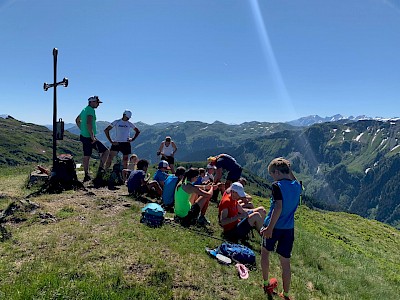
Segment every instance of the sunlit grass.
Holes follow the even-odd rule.
[[[211,236],[220,238],[221,230],[217,221],[217,207],[211,203],[209,215],[211,221],[210,236],[198,234],[194,231],[167,224],[160,228],[154,229],[139,223],[140,209],[144,204],[127,197],[125,187],[113,193],[104,189],[91,189],[92,195],[82,191],[73,191],[55,195],[44,195],[31,199],[40,205],[39,211],[50,213],[57,218],[56,222],[41,223],[36,211],[29,215],[26,222],[5,225],[13,236],[0,245],[0,299],[265,299],[261,287],[261,272],[259,264],[260,240],[256,233],[249,242],[257,254],[258,268],[251,270],[249,280],[240,280],[234,267],[220,265],[205,253],[205,247],[217,247],[221,242]],[[292,289],[290,293],[294,299],[377,299],[376,294],[386,299],[395,299],[400,286],[400,274],[398,246],[400,242],[399,231],[381,223],[345,213],[334,213],[320,212],[301,207],[296,216],[296,237],[292,259]],[[278,255],[271,255],[271,276],[280,278]],[[25,178],[13,175],[12,185],[20,187]],[[255,204],[268,206],[266,198],[254,197]]]

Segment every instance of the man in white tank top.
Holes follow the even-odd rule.
[[[161,160],[166,160],[169,164],[170,170],[171,168],[171,173],[174,174],[175,173],[174,168],[174,154],[176,153],[177,149],[177,148],[176,144],[172,141],[170,136],[167,136],[164,141],[160,144],[159,150],[157,151],[157,155],[161,155]]]
[[[110,167],[111,164],[114,157],[121,151],[123,155],[123,168],[126,169],[128,164],[128,156],[132,153],[131,148],[131,142],[135,140],[140,133],[139,129],[135,125],[128,120],[132,117],[132,112],[128,110],[125,110],[121,119],[118,119],[112,122],[104,131],[107,138],[111,142],[111,147],[109,156],[105,166],[106,169]],[[110,130],[115,127],[115,133],[113,140],[110,135]],[[134,137],[130,137],[130,132],[132,128],[135,132]]]

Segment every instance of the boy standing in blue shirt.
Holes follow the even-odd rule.
[[[261,262],[264,285],[264,292],[271,298],[274,289],[277,285],[277,281],[273,278],[268,282],[269,268],[269,253],[274,250],[276,245],[276,251],[280,256],[282,271],[283,291],[279,296],[286,300],[290,300],[288,293],[289,291],[291,279],[290,258],[294,240],[294,214],[298,206],[301,192],[301,186],[293,174],[290,168],[290,162],[282,157],[272,160],[268,167],[268,172],[273,179],[271,205],[270,210],[264,221],[263,228],[259,231],[263,238],[261,254]]]

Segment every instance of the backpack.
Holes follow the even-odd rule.
[[[76,186],[78,181],[76,171],[76,166],[72,155],[68,154],[62,154],[58,156],[54,162],[54,166],[52,171],[55,173],[53,180],[58,185],[61,190],[68,190],[72,189]]]
[[[140,222],[145,224],[151,227],[159,227],[163,225],[164,221],[165,210],[162,207],[162,206],[156,203],[149,203],[143,208],[142,209],[142,215],[140,221]]]
[[[221,244],[221,245],[218,249],[218,253],[219,253],[232,259],[233,260],[246,265],[254,265],[256,261],[255,254],[251,249],[243,245],[239,244],[234,244],[226,242],[225,242]]]

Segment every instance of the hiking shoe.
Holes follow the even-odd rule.
[[[86,174],[83,180],[83,182],[91,181],[92,179],[90,175]]]
[[[286,297],[282,291],[280,294],[279,292],[279,297],[282,299],[286,300],[290,300],[290,299],[287,295]]]
[[[202,215],[198,218],[197,222],[198,224],[203,225],[209,225],[211,224],[209,220],[203,215]]]
[[[268,285],[263,285],[264,293],[271,296],[275,294],[274,289],[278,286],[278,282],[277,282],[276,278],[271,278]]]

